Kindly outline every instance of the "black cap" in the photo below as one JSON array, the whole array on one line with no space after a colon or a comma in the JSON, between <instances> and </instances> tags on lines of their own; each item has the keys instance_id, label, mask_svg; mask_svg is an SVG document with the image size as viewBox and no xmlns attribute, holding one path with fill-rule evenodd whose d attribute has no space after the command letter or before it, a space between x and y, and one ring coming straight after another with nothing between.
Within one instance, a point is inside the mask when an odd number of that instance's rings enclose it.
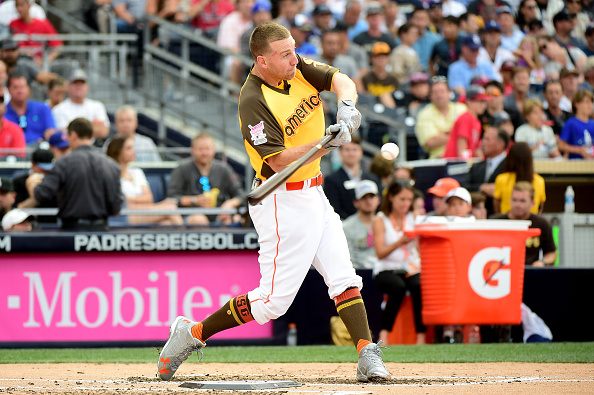
<instances>
[{"instance_id":1,"label":"black cap","mask_svg":"<svg viewBox=\"0 0 594 395\"><path fill-rule=\"evenodd\" d=\"M332 12L330 8L325 4L318 4L314 9L312 15L316 16L317 15L328 14L332 14Z\"/></svg>"},{"instance_id":2,"label":"black cap","mask_svg":"<svg viewBox=\"0 0 594 395\"><path fill-rule=\"evenodd\" d=\"M36 164L42 169L48 171L53 168L53 163L54 155L52 151L47 149L43 149L39 148L33 152L31 161Z\"/></svg>"},{"instance_id":3,"label":"black cap","mask_svg":"<svg viewBox=\"0 0 594 395\"><path fill-rule=\"evenodd\" d=\"M0 191L5 192L14 192L14 186L12 180L6 177L0 177Z\"/></svg>"},{"instance_id":4,"label":"black cap","mask_svg":"<svg viewBox=\"0 0 594 395\"><path fill-rule=\"evenodd\" d=\"M11 38L7 38L2 41L2 50L13 50L18 48L18 42Z\"/></svg>"}]
</instances>

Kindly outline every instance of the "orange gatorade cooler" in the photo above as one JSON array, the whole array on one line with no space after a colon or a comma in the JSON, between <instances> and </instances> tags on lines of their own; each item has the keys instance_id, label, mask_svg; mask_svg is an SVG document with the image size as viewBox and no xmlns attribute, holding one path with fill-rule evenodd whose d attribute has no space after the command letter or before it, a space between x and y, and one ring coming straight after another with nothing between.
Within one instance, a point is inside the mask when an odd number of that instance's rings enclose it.
<instances>
[{"instance_id":1,"label":"orange gatorade cooler","mask_svg":"<svg viewBox=\"0 0 594 395\"><path fill-rule=\"evenodd\" d=\"M523 289L526 239L540 234L540 229L529 229L530 221L508 220L479 220L471 222L448 222L442 217L443 223L425 223L416 225L414 232L406 232L411 236L415 235L420 236L419 246L421 259L422 318L425 325L476 324L521 324L521 308Z\"/></svg>"}]
</instances>

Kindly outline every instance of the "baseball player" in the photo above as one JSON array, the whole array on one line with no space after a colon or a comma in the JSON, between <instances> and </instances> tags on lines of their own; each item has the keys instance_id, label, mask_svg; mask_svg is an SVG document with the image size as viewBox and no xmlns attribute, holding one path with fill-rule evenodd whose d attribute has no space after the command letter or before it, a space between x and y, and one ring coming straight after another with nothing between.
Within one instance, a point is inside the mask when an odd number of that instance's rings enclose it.
<instances>
[{"instance_id":1,"label":"baseball player","mask_svg":"<svg viewBox=\"0 0 594 395\"><path fill-rule=\"evenodd\" d=\"M295 52L295 42L286 28L274 23L264 23L255 29L250 40L250 49L255 61L254 65L242 88L239 101L239 118L245 146L256 175L254 186L265 183L275 174L314 147L324 135L325 119L319 92L331 89L338 97L337 124L329 127L325 134L337 133L330 143L273 192L256 205L250 207L250 214L259 237L259 258L261 277L259 286L246 294L234 298L202 322L193 322L184 317L177 317L170 328L170 336L159 357L158 374L164 380L169 380L183 361L194 351L202 352L206 340L215 333L255 320L262 324L286 314L312 264L323 277L328 287L328 296L334 300L339 315L345 324L359 352L357 375L359 382L390 380L390 375L383 363L378 345L372 342L365 308L360 292L362 281L353 268L340 219L329 204L322 187L323 178L320 172L320 157L341 145L351 141L351 134L360 126L361 115L355 107L357 95L355 85L348 77L332 67L300 57Z\"/></svg>"}]
</instances>

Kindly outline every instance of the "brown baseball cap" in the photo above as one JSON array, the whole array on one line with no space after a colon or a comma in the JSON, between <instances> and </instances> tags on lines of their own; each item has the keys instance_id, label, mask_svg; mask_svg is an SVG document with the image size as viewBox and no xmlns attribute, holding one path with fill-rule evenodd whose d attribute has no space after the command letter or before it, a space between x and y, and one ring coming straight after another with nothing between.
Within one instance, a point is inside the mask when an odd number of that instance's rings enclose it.
<instances>
[{"instance_id":1,"label":"brown baseball cap","mask_svg":"<svg viewBox=\"0 0 594 395\"><path fill-rule=\"evenodd\" d=\"M458 181L452 178L442 178L436 181L433 187L429 188L427 192L434 195L438 197L445 197L449 191L454 189L460 187L460 185Z\"/></svg>"}]
</instances>

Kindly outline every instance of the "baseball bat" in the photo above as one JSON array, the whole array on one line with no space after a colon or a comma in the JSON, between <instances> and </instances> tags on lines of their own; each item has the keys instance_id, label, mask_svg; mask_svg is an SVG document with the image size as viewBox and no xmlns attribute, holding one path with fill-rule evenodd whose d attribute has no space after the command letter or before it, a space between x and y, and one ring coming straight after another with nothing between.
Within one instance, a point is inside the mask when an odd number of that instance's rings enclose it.
<instances>
[{"instance_id":1,"label":"baseball bat","mask_svg":"<svg viewBox=\"0 0 594 395\"><path fill-rule=\"evenodd\" d=\"M257 204L288 179L302 166L336 136L336 132L331 134L327 135L317 144L305 154L283 169L269 178L266 183L261 185L249 193L247 197L248 203L253 206Z\"/></svg>"}]
</instances>

